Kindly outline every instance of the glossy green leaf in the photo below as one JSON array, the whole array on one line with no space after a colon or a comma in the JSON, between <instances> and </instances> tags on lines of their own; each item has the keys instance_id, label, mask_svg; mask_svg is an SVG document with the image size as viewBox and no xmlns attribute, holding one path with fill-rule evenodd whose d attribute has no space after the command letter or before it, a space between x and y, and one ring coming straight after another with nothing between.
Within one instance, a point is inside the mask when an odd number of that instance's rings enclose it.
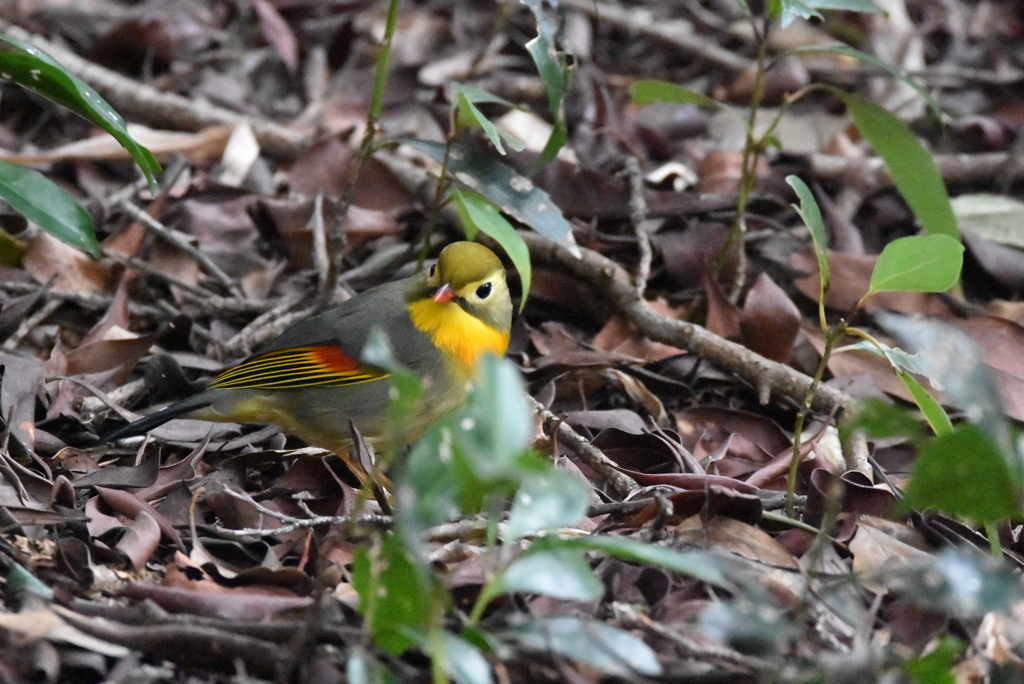
<instances>
[{"instance_id":1,"label":"glossy green leaf","mask_svg":"<svg viewBox=\"0 0 1024 684\"><path fill-rule=\"evenodd\" d=\"M937 438L921 450L916 459L904 502L907 507L918 509L936 509L977 522L995 522L1019 516L1021 512L1021 494L1020 479L990 439L976 425L964 425L954 432Z\"/></svg>"},{"instance_id":2,"label":"glossy green leaf","mask_svg":"<svg viewBox=\"0 0 1024 684\"><path fill-rule=\"evenodd\" d=\"M661 672L661 667L654 652L645 642L633 634L601 622L583 620L571 617L555 617L532 621L513 629L502 632L504 636L514 638L528 648L543 652L552 652L585 665L607 675L632 678L637 675L658 676Z\"/></svg>"},{"instance_id":3,"label":"glossy green leaf","mask_svg":"<svg viewBox=\"0 0 1024 684\"><path fill-rule=\"evenodd\" d=\"M902 237L887 244L877 261L873 270L867 296L881 292L892 291L943 292L957 283L962 268L964 247L958 240L942 234Z\"/></svg>"},{"instance_id":4,"label":"glossy green leaf","mask_svg":"<svg viewBox=\"0 0 1024 684\"><path fill-rule=\"evenodd\" d=\"M843 100L859 131L871 144L886 164L895 185L902 195L918 221L927 233L946 235L959 241L959 233L956 221L943 180L932 158L905 124L883 108L865 99L837 89L833 89Z\"/></svg>"},{"instance_id":5,"label":"glossy green leaf","mask_svg":"<svg viewBox=\"0 0 1024 684\"><path fill-rule=\"evenodd\" d=\"M461 219L468 239L474 239L477 231L481 231L496 241L501 246L512 261L520 276L523 294L520 306L520 312L525 305L532 280L532 271L529 250L525 242L510 223L503 217L495 204L482 195L474 191L457 188L451 192L451 198Z\"/></svg>"},{"instance_id":6,"label":"glossy green leaf","mask_svg":"<svg viewBox=\"0 0 1024 684\"><path fill-rule=\"evenodd\" d=\"M97 258L101 255L99 245L96 239L91 216L72 196L36 171L14 164L0 160L0 195L16 210L58 239Z\"/></svg>"},{"instance_id":7,"label":"glossy green leaf","mask_svg":"<svg viewBox=\"0 0 1024 684\"><path fill-rule=\"evenodd\" d=\"M128 133L124 121L95 90L70 73L49 55L35 47L9 37L0 36L0 76L7 78L88 119L112 135L129 153L139 165L150 184L151 189L156 190L155 174L160 172L160 166L149 150L136 142Z\"/></svg>"},{"instance_id":8,"label":"glossy green leaf","mask_svg":"<svg viewBox=\"0 0 1024 684\"><path fill-rule=\"evenodd\" d=\"M941 405L932 396L913 376L903 371L896 371L897 376L908 390L921 410L930 426L937 436L948 435L953 432L953 425L948 415Z\"/></svg>"},{"instance_id":9,"label":"glossy green leaf","mask_svg":"<svg viewBox=\"0 0 1024 684\"><path fill-rule=\"evenodd\" d=\"M453 103L458 113L460 123L464 125L473 125L481 127L501 155L506 154L501 142L503 138L517 151L521 151L524 147L523 143L507 132L500 129L484 116L476 105L480 103L499 103L512 107L512 104L477 87L470 85L458 83L452 83Z\"/></svg>"},{"instance_id":10,"label":"glossy green leaf","mask_svg":"<svg viewBox=\"0 0 1024 684\"><path fill-rule=\"evenodd\" d=\"M786 182L795 190L801 205L793 205L809 230L817 257L820 275L820 294L819 301L823 301L830 285L831 275L827 257L827 249L828 241L825 227L819 207L809 187L798 176L791 175L786 178Z\"/></svg>"},{"instance_id":11,"label":"glossy green leaf","mask_svg":"<svg viewBox=\"0 0 1024 684\"><path fill-rule=\"evenodd\" d=\"M556 548L523 555L511 564L500 576L493 589L493 594L516 592L541 594L564 600L579 601L594 601L601 597L604 591L604 584L596 577L580 551Z\"/></svg>"},{"instance_id":12,"label":"glossy green leaf","mask_svg":"<svg viewBox=\"0 0 1024 684\"><path fill-rule=\"evenodd\" d=\"M529 475L518 489L509 515L507 535L510 539L517 539L525 535L547 530L557 529L578 523L585 513L588 502L588 488L579 480L564 472L552 467L543 472Z\"/></svg>"},{"instance_id":13,"label":"glossy green leaf","mask_svg":"<svg viewBox=\"0 0 1024 684\"><path fill-rule=\"evenodd\" d=\"M492 684L493 680L489 663L477 647L455 635L447 632L440 633L441 655L443 668L448 676L458 684Z\"/></svg>"},{"instance_id":14,"label":"glossy green leaf","mask_svg":"<svg viewBox=\"0 0 1024 684\"><path fill-rule=\"evenodd\" d=\"M568 86L571 71L564 54L556 51L555 44L558 26L546 10L542 0L521 0L535 15L538 35L525 45L534 62L548 95L549 109L553 122L552 132L536 164L537 168L546 164L554 158L567 141L568 133L564 110L564 101Z\"/></svg>"},{"instance_id":15,"label":"glossy green leaf","mask_svg":"<svg viewBox=\"0 0 1024 684\"><path fill-rule=\"evenodd\" d=\"M664 102L680 104L694 104L705 107L722 107L721 103L705 95L678 85L664 81L647 79L637 81L632 87L632 103L638 105L646 105Z\"/></svg>"},{"instance_id":16,"label":"glossy green leaf","mask_svg":"<svg viewBox=\"0 0 1024 684\"><path fill-rule=\"evenodd\" d=\"M448 163L449 170L461 184L478 192L496 204L504 214L529 227L548 238L565 246L578 256L580 252L574 240L571 226L547 193L534 185L531 180L494 158L456 145L452 150ZM442 163L445 157L445 145L429 141L407 139L402 141Z\"/></svg>"}]
</instances>

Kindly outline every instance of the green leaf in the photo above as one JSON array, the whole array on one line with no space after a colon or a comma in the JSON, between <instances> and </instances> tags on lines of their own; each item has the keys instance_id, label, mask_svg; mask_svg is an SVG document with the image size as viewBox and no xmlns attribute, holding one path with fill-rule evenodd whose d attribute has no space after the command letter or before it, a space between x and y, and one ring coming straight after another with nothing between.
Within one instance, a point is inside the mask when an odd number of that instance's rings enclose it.
<instances>
[{"instance_id":1,"label":"green leaf","mask_svg":"<svg viewBox=\"0 0 1024 684\"><path fill-rule=\"evenodd\" d=\"M1016 457L1009 426L996 378L986 362L984 353L969 335L948 323L932 319L904 316L888 312L876 312L874 317L881 327L898 339L901 344L916 351L921 374L929 378L932 384L949 398L949 402L962 410L970 421L974 422L997 448L1007 456L1014 472L1021 473L1021 465ZM1017 474L1015 481L1024 481L1024 474Z\"/></svg>"},{"instance_id":2,"label":"green leaf","mask_svg":"<svg viewBox=\"0 0 1024 684\"><path fill-rule=\"evenodd\" d=\"M947 435L953 432L953 428L950 418L943 408L921 384L907 372L897 370L896 374L912 396L915 402L921 410L930 426L937 436Z\"/></svg>"},{"instance_id":3,"label":"green leaf","mask_svg":"<svg viewBox=\"0 0 1024 684\"><path fill-rule=\"evenodd\" d=\"M644 543L626 537L600 536L592 536L561 539L546 537L533 543L538 549L555 548L565 548L598 551L624 560L653 565L682 574L725 589L735 589L734 584L725 576L723 559L710 553L699 551L680 552L670 548Z\"/></svg>"},{"instance_id":4,"label":"green leaf","mask_svg":"<svg viewBox=\"0 0 1024 684\"><path fill-rule=\"evenodd\" d=\"M920 445L924 439L924 430L918 418L913 415L909 407L885 403L879 399L869 398L862 401L849 424L845 420L840 424L844 444L851 428L859 427L864 429L870 436L878 438L901 436L907 438L913 445Z\"/></svg>"},{"instance_id":5,"label":"green leaf","mask_svg":"<svg viewBox=\"0 0 1024 684\"><path fill-rule=\"evenodd\" d=\"M19 605L24 601L28 601L30 594L37 600L41 599L47 603L54 599L54 591L41 581L31 572L18 563L12 560L8 560L9 566L4 576L5 581L4 590L5 604L10 605Z\"/></svg>"},{"instance_id":6,"label":"green leaf","mask_svg":"<svg viewBox=\"0 0 1024 684\"><path fill-rule=\"evenodd\" d=\"M377 543L357 550L353 565L353 586L360 597L359 610L367 621L367 627L378 645L393 655L401 655L409 648L421 644L438 605L444 606L447 600L443 590L427 572L416 564L396 533L388 533Z\"/></svg>"},{"instance_id":7,"label":"green leaf","mask_svg":"<svg viewBox=\"0 0 1024 684\"><path fill-rule=\"evenodd\" d=\"M952 636L946 635L941 638L939 642L928 654L904 664L904 669L914 684L956 684L956 677L952 671L953 666L966 650L968 644Z\"/></svg>"},{"instance_id":8,"label":"green leaf","mask_svg":"<svg viewBox=\"0 0 1024 684\"><path fill-rule=\"evenodd\" d=\"M526 47L537 67L539 74L548 94L549 108L553 121L552 132L535 166L539 168L551 161L568 139L568 134L564 111L564 102L571 72L564 53L560 53L554 48L558 27L546 11L541 0L521 0L534 14L536 21L538 34L535 38L526 43Z\"/></svg>"},{"instance_id":9,"label":"green leaf","mask_svg":"<svg viewBox=\"0 0 1024 684\"><path fill-rule=\"evenodd\" d=\"M0 195L16 210L58 239L91 255L97 259L100 255L100 248L96 239L91 216L72 196L36 171L14 164L0 160Z\"/></svg>"},{"instance_id":10,"label":"green leaf","mask_svg":"<svg viewBox=\"0 0 1024 684\"><path fill-rule=\"evenodd\" d=\"M548 238L565 246L579 257L580 253L574 239L571 226L551 199L549 195L510 167L491 157L459 146L454 146L448 161L449 172L462 184L480 193L496 204L504 214L528 226ZM403 142L425 153L440 163L445 160L445 144L404 138Z\"/></svg>"},{"instance_id":11,"label":"green leaf","mask_svg":"<svg viewBox=\"0 0 1024 684\"><path fill-rule=\"evenodd\" d=\"M157 189L155 176L160 170L160 166L149 150L139 144L128 134L124 121L97 92L77 77L71 74L49 55L35 47L9 37L0 36L0 76L7 78L86 118L112 135L130 154L143 171L153 191Z\"/></svg>"},{"instance_id":12,"label":"green leaf","mask_svg":"<svg viewBox=\"0 0 1024 684\"><path fill-rule=\"evenodd\" d=\"M859 131L871 144L879 155L884 159L894 183L921 225L928 233L946 235L959 241L959 233L947 192L940 174L932 158L905 124L883 108L865 99L837 89L833 89L844 101Z\"/></svg>"},{"instance_id":13,"label":"green leaf","mask_svg":"<svg viewBox=\"0 0 1024 684\"><path fill-rule=\"evenodd\" d=\"M928 366L918 354L911 354L898 347L892 347L877 340L862 340L862 341L836 349L836 353L856 350L867 351L885 357L895 370L901 370L918 374L927 375Z\"/></svg>"},{"instance_id":14,"label":"green leaf","mask_svg":"<svg viewBox=\"0 0 1024 684\"><path fill-rule=\"evenodd\" d=\"M523 294L520 306L520 312L525 305L532 280L532 271L529 251L525 242L510 223L503 217L495 204L482 195L474 191L457 188L451 191L451 198L461 219L468 239L473 240L478 229L499 243L512 261L520 276Z\"/></svg>"},{"instance_id":15,"label":"green leaf","mask_svg":"<svg viewBox=\"0 0 1024 684\"><path fill-rule=\"evenodd\" d=\"M957 283L962 266L964 246L958 240L942 234L902 237L887 244L877 261L873 270L868 292L865 297L881 292L892 291L943 292Z\"/></svg>"},{"instance_id":16,"label":"green leaf","mask_svg":"<svg viewBox=\"0 0 1024 684\"><path fill-rule=\"evenodd\" d=\"M820 294L819 301L823 301L830 285L831 275L827 257L827 237L825 227L819 207L809 187L798 177L794 175L786 176L786 181L795 191L800 201L800 206L793 205L809 230L817 257L820 275Z\"/></svg>"},{"instance_id":17,"label":"green leaf","mask_svg":"<svg viewBox=\"0 0 1024 684\"><path fill-rule=\"evenodd\" d=\"M486 659L477 647L455 635L444 631L440 636L442 664L445 671L457 684L492 684L491 668Z\"/></svg>"},{"instance_id":18,"label":"green leaf","mask_svg":"<svg viewBox=\"0 0 1024 684\"><path fill-rule=\"evenodd\" d=\"M780 21L781 28L786 28L793 19L799 16L805 19L822 18L816 10L838 10L874 13L879 11L870 0L781 0Z\"/></svg>"},{"instance_id":19,"label":"green leaf","mask_svg":"<svg viewBox=\"0 0 1024 684\"><path fill-rule=\"evenodd\" d=\"M785 29L795 18L800 17L806 19L824 19L821 15L810 3L803 0L782 0L781 4L780 23L781 28Z\"/></svg>"},{"instance_id":20,"label":"green leaf","mask_svg":"<svg viewBox=\"0 0 1024 684\"><path fill-rule=\"evenodd\" d=\"M500 129L484 116L477 106L477 103L498 103L513 107L514 105L475 86L452 82L453 104L458 113L460 123L467 125L476 125L483 129L500 154L506 154L501 142L503 137L514 150L521 151L524 147L523 143L507 132Z\"/></svg>"},{"instance_id":21,"label":"green leaf","mask_svg":"<svg viewBox=\"0 0 1024 684\"><path fill-rule=\"evenodd\" d=\"M508 478L522 472L520 456L529 444L532 434L533 423L524 398L524 387L520 372L511 362L487 354L480 362L476 381L472 386L464 408L453 420L457 425L452 440L463 447L475 474L483 480Z\"/></svg>"},{"instance_id":22,"label":"green leaf","mask_svg":"<svg viewBox=\"0 0 1024 684\"><path fill-rule=\"evenodd\" d=\"M916 459L911 479L904 501L905 506L917 509L936 509L977 522L996 522L1021 515L1021 493L1019 473L1015 473L1001 453L977 426L968 424L949 434L939 437L920 451Z\"/></svg>"},{"instance_id":23,"label":"green leaf","mask_svg":"<svg viewBox=\"0 0 1024 684\"><path fill-rule=\"evenodd\" d=\"M872 339L864 341L835 350L838 352L853 350L865 350L882 355L888 360L897 376L908 390L936 435L947 434L952 431L952 425L948 415L942 407L932 396L910 373L915 373L927 376L930 366L920 355L907 353L903 350Z\"/></svg>"},{"instance_id":24,"label":"green leaf","mask_svg":"<svg viewBox=\"0 0 1024 684\"><path fill-rule=\"evenodd\" d=\"M869 63L887 72L912 87L923 99L939 120L943 120L943 114L938 104L931 95L912 77L899 67L866 53L846 45L838 44L819 44L802 46L786 51L783 55L806 53L825 53L843 55Z\"/></svg>"},{"instance_id":25,"label":"green leaf","mask_svg":"<svg viewBox=\"0 0 1024 684\"><path fill-rule=\"evenodd\" d=\"M953 209L962 230L1002 245L1024 248L1024 203L1008 196L981 193L956 196L951 201Z\"/></svg>"},{"instance_id":26,"label":"green leaf","mask_svg":"<svg viewBox=\"0 0 1024 684\"><path fill-rule=\"evenodd\" d=\"M0 229L0 265L16 268L22 268L24 255L28 247L25 242L15 237L1 227ZM3 192L0 188L0 197L3 197Z\"/></svg>"},{"instance_id":27,"label":"green leaf","mask_svg":"<svg viewBox=\"0 0 1024 684\"><path fill-rule=\"evenodd\" d=\"M532 621L513 629L502 632L504 636L513 638L529 648L543 652L552 652L586 665L604 674L621 677L633 678L637 674L652 676L659 676L662 670L655 654L646 643L634 635L601 622L586 621L571 617L556 617Z\"/></svg>"},{"instance_id":28,"label":"green leaf","mask_svg":"<svg viewBox=\"0 0 1024 684\"><path fill-rule=\"evenodd\" d=\"M552 467L543 472L529 475L517 491L509 516L507 536L511 539L517 539L525 535L545 530L556 529L577 523L584 516L588 502L588 489L582 482L564 472Z\"/></svg>"},{"instance_id":29,"label":"green leaf","mask_svg":"<svg viewBox=\"0 0 1024 684\"><path fill-rule=\"evenodd\" d=\"M564 600L588 602L597 600L604 594L604 585L596 577L580 551L558 548L525 554L512 563L500 576L491 593L495 594L517 592L541 594Z\"/></svg>"},{"instance_id":30,"label":"green leaf","mask_svg":"<svg viewBox=\"0 0 1024 684\"><path fill-rule=\"evenodd\" d=\"M638 105L646 105L664 102L680 104L694 104L705 107L722 107L721 103L707 96L697 92L669 82L658 80L639 80L633 85L632 94L632 103Z\"/></svg>"}]
</instances>

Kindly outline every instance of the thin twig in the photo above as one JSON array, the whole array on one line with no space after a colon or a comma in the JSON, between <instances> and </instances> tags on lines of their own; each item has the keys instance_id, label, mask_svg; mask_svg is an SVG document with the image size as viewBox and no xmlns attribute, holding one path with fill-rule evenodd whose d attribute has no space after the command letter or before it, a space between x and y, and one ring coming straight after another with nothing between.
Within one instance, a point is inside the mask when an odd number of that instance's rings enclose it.
<instances>
[{"instance_id":1,"label":"thin twig","mask_svg":"<svg viewBox=\"0 0 1024 684\"><path fill-rule=\"evenodd\" d=\"M688 637L673 629L652 620L626 603L616 602L612 605L619 622L629 627L642 629L674 643L688 657L703 659L712 659L754 672L766 673L778 671L778 666L768 661L725 648L699 644Z\"/></svg>"},{"instance_id":2,"label":"thin twig","mask_svg":"<svg viewBox=\"0 0 1024 684\"><path fill-rule=\"evenodd\" d=\"M323 525L346 525L357 524L372 525L378 527L389 527L393 525L394 521L392 516L366 514L355 516L348 515L338 516L319 516L303 519L297 518L268 508L260 504L247 495L236 491L228 487L224 487L220 491L232 497L251 505L259 512L286 524L281 527L270 529L252 528L234 529L220 528L220 532L229 535L238 537L251 536L272 536L278 534L285 534L296 530Z\"/></svg>"},{"instance_id":3,"label":"thin twig","mask_svg":"<svg viewBox=\"0 0 1024 684\"><path fill-rule=\"evenodd\" d=\"M644 194L644 180L639 161L634 155L626 156L624 174L628 179L630 190L629 209L631 226L637 239L639 254L639 259L635 276L635 286L638 297L643 299L650 273L652 258L652 250L649 237L645 229L645 223L647 216L647 206Z\"/></svg>"},{"instance_id":4,"label":"thin twig","mask_svg":"<svg viewBox=\"0 0 1024 684\"><path fill-rule=\"evenodd\" d=\"M2 347L5 351L13 351L22 341L27 336L44 320L56 311L65 302L60 299L50 299L43 304L36 312L21 323L18 328L4 343Z\"/></svg>"},{"instance_id":5,"label":"thin twig","mask_svg":"<svg viewBox=\"0 0 1024 684\"><path fill-rule=\"evenodd\" d=\"M203 270L231 292L240 298L244 298L244 294L233 280L226 274L208 257L190 243L188 237L178 231L168 228L141 209L137 207L129 200L125 199L120 202L118 206L148 229L176 247L187 253Z\"/></svg>"},{"instance_id":6,"label":"thin twig","mask_svg":"<svg viewBox=\"0 0 1024 684\"><path fill-rule=\"evenodd\" d=\"M618 470L611 460L562 420L545 408L531 396L527 395L527 399L541 419L544 431L553 437L557 437L588 465L610 484L617 494L625 498L641 488L634 480Z\"/></svg>"}]
</instances>

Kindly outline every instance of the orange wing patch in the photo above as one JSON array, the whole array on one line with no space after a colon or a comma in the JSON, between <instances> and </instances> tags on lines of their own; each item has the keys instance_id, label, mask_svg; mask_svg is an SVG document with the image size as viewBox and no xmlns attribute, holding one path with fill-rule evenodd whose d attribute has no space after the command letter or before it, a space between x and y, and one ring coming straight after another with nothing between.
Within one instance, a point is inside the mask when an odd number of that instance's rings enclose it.
<instances>
[{"instance_id":1,"label":"orange wing patch","mask_svg":"<svg viewBox=\"0 0 1024 684\"><path fill-rule=\"evenodd\" d=\"M292 389L319 386L338 386L368 382L386 377L386 372L361 365L336 345L319 345L280 350L262 354L220 374L211 385L209 389Z\"/></svg>"}]
</instances>

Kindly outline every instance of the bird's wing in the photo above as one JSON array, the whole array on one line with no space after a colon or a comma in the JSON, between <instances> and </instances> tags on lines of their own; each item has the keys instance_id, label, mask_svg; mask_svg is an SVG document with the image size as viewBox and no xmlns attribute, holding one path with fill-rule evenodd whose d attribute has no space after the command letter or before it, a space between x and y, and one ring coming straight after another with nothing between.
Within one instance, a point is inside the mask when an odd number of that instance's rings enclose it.
<instances>
[{"instance_id":1,"label":"bird's wing","mask_svg":"<svg viewBox=\"0 0 1024 684\"><path fill-rule=\"evenodd\" d=\"M210 390L223 389L294 389L318 386L339 386L363 383L381 379L388 375L380 369L364 366L350 356L338 344L320 344L315 345L274 350L257 355L237 366L221 373L210 386Z\"/></svg>"}]
</instances>

